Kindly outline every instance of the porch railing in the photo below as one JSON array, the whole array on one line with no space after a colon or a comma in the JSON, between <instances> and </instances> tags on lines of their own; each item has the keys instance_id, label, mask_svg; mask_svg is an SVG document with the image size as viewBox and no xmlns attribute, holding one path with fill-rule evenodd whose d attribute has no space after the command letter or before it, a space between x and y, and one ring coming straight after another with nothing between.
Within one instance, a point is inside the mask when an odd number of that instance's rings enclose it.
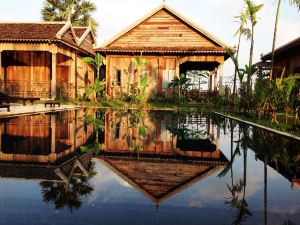
<instances>
[{"instance_id":1,"label":"porch railing","mask_svg":"<svg viewBox=\"0 0 300 225\"><path fill-rule=\"evenodd\" d=\"M73 84L64 82L60 82L62 83L57 84L57 97L59 98L63 97L72 98L74 97L74 88L75 88Z\"/></svg>"},{"instance_id":2,"label":"porch railing","mask_svg":"<svg viewBox=\"0 0 300 225\"><path fill-rule=\"evenodd\" d=\"M51 98L51 81L43 81L23 80L0 80L0 91L10 96L15 97L22 97L27 98L34 97L43 99L47 99ZM57 95L58 97L60 93L64 97L73 97L74 87L72 84L66 83L62 83L61 88L57 88Z\"/></svg>"},{"instance_id":3,"label":"porch railing","mask_svg":"<svg viewBox=\"0 0 300 225\"><path fill-rule=\"evenodd\" d=\"M197 101L202 101L208 98L211 98L217 95L217 92L216 91L212 91L196 90L184 90L183 93L184 95L193 100L199 102Z\"/></svg>"},{"instance_id":4,"label":"porch railing","mask_svg":"<svg viewBox=\"0 0 300 225\"><path fill-rule=\"evenodd\" d=\"M44 98L46 99L51 97L51 83L47 81L42 81L22 80L7 80L5 81L1 80L0 83L0 91L10 96L17 97L31 98L30 97Z\"/></svg>"}]
</instances>

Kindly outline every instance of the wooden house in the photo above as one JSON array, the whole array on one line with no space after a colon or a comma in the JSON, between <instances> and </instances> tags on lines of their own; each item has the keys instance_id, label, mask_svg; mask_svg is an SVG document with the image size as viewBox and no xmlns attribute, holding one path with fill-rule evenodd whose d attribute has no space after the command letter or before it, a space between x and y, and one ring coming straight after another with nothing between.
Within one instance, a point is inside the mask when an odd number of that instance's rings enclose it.
<instances>
[{"instance_id":1,"label":"wooden house","mask_svg":"<svg viewBox=\"0 0 300 225\"><path fill-rule=\"evenodd\" d=\"M300 36L284 45L279 47L280 48L275 49L273 79L280 77L283 72L284 71L285 71L285 75L290 75L300 73ZM261 64L263 68L264 69L269 69L272 56L272 52L269 52L261 57L262 62L258 63L258 68Z\"/></svg>"},{"instance_id":2,"label":"wooden house","mask_svg":"<svg viewBox=\"0 0 300 225\"><path fill-rule=\"evenodd\" d=\"M33 23L0 22L0 91L12 96L19 97L38 97L44 99L55 98L62 95L66 97L73 97L83 94L85 86L94 81L94 70L92 66L87 64L83 61L83 57L88 56L94 56L95 54L93 47L95 43L95 38L92 29L89 27L82 28L72 27L71 22L43 22Z\"/></svg>"},{"instance_id":3,"label":"wooden house","mask_svg":"<svg viewBox=\"0 0 300 225\"><path fill-rule=\"evenodd\" d=\"M148 96L153 98L158 95L162 95L169 96L173 93L173 89L169 88L169 83L175 76L188 71L209 71L210 75L209 80L209 91L216 91L222 84L224 62L229 56L226 51L227 45L223 42L179 13L166 4L162 4L148 14L106 42L101 47L94 49L106 57L106 71L107 93L113 97L128 96L130 91L129 84L133 83L138 81L143 74L147 75L149 85L147 89ZM140 56L146 60L143 68L139 72L133 63L132 58Z\"/></svg>"}]
</instances>

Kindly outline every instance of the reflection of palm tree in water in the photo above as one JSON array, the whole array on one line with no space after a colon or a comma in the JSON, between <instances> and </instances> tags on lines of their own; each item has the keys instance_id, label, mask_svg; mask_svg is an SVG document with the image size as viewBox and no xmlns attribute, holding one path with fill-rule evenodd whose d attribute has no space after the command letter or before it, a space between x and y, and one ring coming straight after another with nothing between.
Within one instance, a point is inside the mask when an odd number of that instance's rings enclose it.
<instances>
[{"instance_id":1,"label":"reflection of palm tree in water","mask_svg":"<svg viewBox=\"0 0 300 225\"><path fill-rule=\"evenodd\" d=\"M68 183L64 182L54 182L46 181L40 183L41 187L41 191L43 195L43 201L45 202L54 204L56 210L60 210L66 208L72 211L77 209L81 207L82 203L82 197L86 197L92 193L94 189L89 183L90 178L96 174L93 169L89 177L82 175L72 175Z\"/></svg>"},{"instance_id":2,"label":"reflection of palm tree in water","mask_svg":"<svg viewBox=\"0 0 300 225\"><path fill-rule=\"evenodd\" d=\"M240 124L239 129L239 138L236 144L236 148L233 153L233 132L234 128L232 120L230 121L231 133L231 158L228 166L219 174L219 178L225 176L230 169L231 173L231 185L226 184L231 196L228 201L224 202L227 204L230 204L231 208L237 209L235 220L231 224L241 224L247 217L252 215L247 203L246 198L247 173L247 151L250 143L249 132L249 128ZM234 183L232 166L235 158L237 155L241 155L240 148L242 148L243 152L243 164L244 168L243 173L243 179L240 179L235 185ZM240 195L242 192L242 197L240 200ZM241 136L242 133L242 138Z\"/></svg>"}]
</instances>

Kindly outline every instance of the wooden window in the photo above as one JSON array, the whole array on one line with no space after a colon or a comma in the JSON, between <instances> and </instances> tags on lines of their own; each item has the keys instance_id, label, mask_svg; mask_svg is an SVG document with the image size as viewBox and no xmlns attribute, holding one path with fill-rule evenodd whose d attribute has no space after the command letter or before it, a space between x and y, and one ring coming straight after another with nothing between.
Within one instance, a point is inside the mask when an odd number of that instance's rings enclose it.
<instances>
[{"instance_id":1,"label":"wooden window","mask_svg":"<svg viewBox=\"0 0 300 225\"><path fill-rule=\"evenodd\" d=\"M169 88L169 85L175 76L175 70L164 70L163 73L163 88Z\"/></svg>"},{"instance_id":2,"label":"wooden window","mask_svg":"<svg viewBox=\"0 0 300 225\"><path fill-rule=\"evenodd\" d=\"M121 124L119 121L116 126L115 135L115 139L119 139L120 138L120 134Z\"/></svg>"},{"instance_id":3,"label":"wooden window","mask_svg":"<svg viewBox=\"0 0 300 225\"><path fill-rule=\"evenodd\" d=\"M118 69L116 72L116 84L119 86L121 86L122 82L122 71Z\"/></svg>"}]
</instances>

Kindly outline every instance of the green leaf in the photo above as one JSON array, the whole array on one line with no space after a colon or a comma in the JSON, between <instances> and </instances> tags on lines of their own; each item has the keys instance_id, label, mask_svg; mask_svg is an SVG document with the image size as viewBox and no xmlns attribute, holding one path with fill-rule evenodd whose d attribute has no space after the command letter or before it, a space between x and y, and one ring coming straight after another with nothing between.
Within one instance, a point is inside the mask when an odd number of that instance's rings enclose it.
<instances>
[{"instance_id":1,"label":"green leaf","mask_svg":"<svg viewBox=\"0 0 300 225\"><path fill-rule=\"evenodd\" d=\"M144 138L147 134L147 131L145 126L140 126L139 129L139 135L144 136Z\"/></svg>"},{"instance_id":2,"label":"green leaf","mask_svg":"<svg viewBox=\"0 0 300 225\"><path fill-rule=\"evenodd\" d=\"M139 146L134 146L133 151L135 152L133 153L138 153L140 151L141 147Z\"/></svg>"},{"instance_id":3,"label":"green leaf","mask_svg":"<svg viewBox=\"0 0 300 225\"><path fill-rule=\"evenodd\" d=\"M147 86L148 80L147 76L146 75L141 79L140 84L143 88L144 87Z\"/></svg>"}]
</instances>

